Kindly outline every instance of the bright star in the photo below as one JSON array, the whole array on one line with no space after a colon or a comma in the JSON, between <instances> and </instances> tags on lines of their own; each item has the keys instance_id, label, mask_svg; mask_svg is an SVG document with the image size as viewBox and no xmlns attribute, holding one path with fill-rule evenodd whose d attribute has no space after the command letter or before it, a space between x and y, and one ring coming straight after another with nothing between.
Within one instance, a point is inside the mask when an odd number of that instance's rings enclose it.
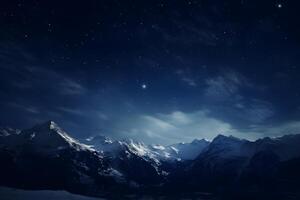
<instances>
[{"instance_id":1,"label":"bright star","mask_svg":"<svg viewBox=\"0 0 300 200\"><path fill-rule=\"evenodd\" d=\"M282 4L278 3L280 4L277 4L278 9L279 8L282 8Z\"/></svg>"},{"instance_id":2,"label":"bright star","mask_svg":"<svg viewBox=\"0 0 300 200\"><path fill-rule=\"evenodd\" d=\"M147 87L147 85L145 84L143 84L141 85L143 89L146 89Z\"/></svg>"}]
</instances>

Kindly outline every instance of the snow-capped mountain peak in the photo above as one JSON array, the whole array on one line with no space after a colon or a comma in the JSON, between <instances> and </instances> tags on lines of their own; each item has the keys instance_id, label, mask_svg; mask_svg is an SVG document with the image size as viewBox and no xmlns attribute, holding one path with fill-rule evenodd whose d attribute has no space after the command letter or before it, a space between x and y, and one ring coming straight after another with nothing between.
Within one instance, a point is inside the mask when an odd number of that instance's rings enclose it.
<instances>
[{"instance_id":1,"label":"snow-capped mountain peak","mask_svg":"<svg viewBox=\"0 0 300 200\"><path fill-rule=\"evenodd\" d=\"M167 147L169 151L168 151L173 157L177 157L177 159L182 160L192 160L196 158L209 144L210 142L204 139L198 140L199 139L194 139L192 142L188 143L179 143L171 145Z\"/></svg>"},{"instance_id":2,"label":"snow-capped mountain peak","mask_svg":"<svg viewBox=\"0 0 300 200\"><path fill-rule=\"evenodd\" d=\"M3 136L8 136L14 134L19 134L21 131L20 130L7 127L0 127L0 137Z\"/></svg>"},{"instance_id":3,"label":"snow-capped mountain peak","mask_svg":"<svg viewBox=\"0 0 300 200\"><path fill-rule=\"evenodd\" d=\"M85 139L86 142L88 143L93 142L91 143L106 144L112 144L114 141L110 138L106 136L102 135L94 135L96 136L92 136Z\"/></svg>"},{"instance_id":4,"label":"snow-capped mountain peak","mask_svg":"<svg viewBox=\"0 0 300 200\"><path fill-rule=\"evenodd\" d=\"M81 143L77 141L77 140L70 136L54 122L52 121L47 121L47 122L40 124L39 124L34 127L33 128L22 131L21 133L24 139L24 142L29 143L30 143L35 146L45 150L62 149L69 148L71 147L76 149L77 150L93 150L89 146Z\"/></svg>"}]
</instances>

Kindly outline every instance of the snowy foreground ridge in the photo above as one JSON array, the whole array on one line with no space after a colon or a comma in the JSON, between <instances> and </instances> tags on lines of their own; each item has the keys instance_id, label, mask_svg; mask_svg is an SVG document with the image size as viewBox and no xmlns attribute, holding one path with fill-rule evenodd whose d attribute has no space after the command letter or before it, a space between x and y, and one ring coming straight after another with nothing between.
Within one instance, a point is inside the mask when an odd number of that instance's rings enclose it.
<instances>
[{"instance_id":1,"label":"snowy foreground ridge","mask_svg":"<svg viewBox=\"0 0 300 200\"><path fill-rule=\"evenodd\" d=\"M40 190L63 190L83 195L110 198L121 198L132 195L160 195L164 196L190 194L191 198L200 196L204 194L221 195L237 195L243 197L254 195L269 194L270 198L281 197L287 193L297 197L300 186L298 169L300 165L300 135L288 135L277 138L264 138L253 142L229 136L219 135L210 142L205 140L195 140L190 143L180 143L168 146L156 145L149 145L131 140L124 140L120 141L99 135L79 141L71 137L52 120L25 130L17 130L9 128L0 128L0 184L4 186ZM19 190L4 189L0 191L18 194ZM274 190L273 187L280 187L282 190ZM77 197L68 197L68 199L76 199ZM46 192L48 196L52 192Z\"/></svg>"},{"instance_id":2,"label":"snowy foreground ridge","mask_svg":"<svg viewBox=\"0 0 300 200\"><path fill-rule=\"evenodd\" d=\"M3 187L0 187L0 195L1 199L6 200L102 200L102 198L95 198L72 194L64 191L60 191L42 190L37 191L27 190L16 189Z\"/></svg>"}]
</instances>

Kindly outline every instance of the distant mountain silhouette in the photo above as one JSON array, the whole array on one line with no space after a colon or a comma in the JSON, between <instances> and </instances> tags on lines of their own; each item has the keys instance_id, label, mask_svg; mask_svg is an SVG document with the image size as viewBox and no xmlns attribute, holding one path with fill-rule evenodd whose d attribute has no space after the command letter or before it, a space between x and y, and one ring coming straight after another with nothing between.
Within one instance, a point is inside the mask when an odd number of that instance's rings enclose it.
<instances>
[{"instance_id":1,"label":"distant mountain silhouette","mask_svg":"<svg viewBox=\"0 0 300 200\"><path fill-rule=\"evenodd\" d=\"M87 139L83 141L79 141L71 137L52 120L25 130L19 130L8 128L0 128L0 185L5 186L29 189L42 189L65 190L75 193L91 196L118 198L123 198L127 195L135 194L144 195L182 196L184 194L188 194L190 198L252 199L299 199L300 183L300 135L287 135L276 138L265 138L254 141L243 140L232 136L217 135L211 142L196 139L190 143L180 143L168 146L158 145L148 145L128 139L120 141L99 135ZM213 196L203 195L209 193Z\"/></svg>"}]
</instances>

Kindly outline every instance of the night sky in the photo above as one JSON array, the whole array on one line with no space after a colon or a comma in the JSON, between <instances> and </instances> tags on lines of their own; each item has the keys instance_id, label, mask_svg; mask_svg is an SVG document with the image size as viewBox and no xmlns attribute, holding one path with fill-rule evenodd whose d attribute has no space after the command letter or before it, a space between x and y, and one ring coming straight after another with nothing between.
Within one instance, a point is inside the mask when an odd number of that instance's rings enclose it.
<instances>
[{"instance_id":1,"label":"night sky","mask_svg":"<svg viewBox=\"0 0 300 200\"><path fill-rule=\"evenodd\" d=\"M250 139L294 133L300 133L300 6L298 0L212 0L170 1L112 0L104 1L96 0L74 1L7 1L0 2L0 125L18 128L27 128L50 119L56 122L74 137L85 138L98 133L116 138L131 138L149 143L157 143L168 144L181 141L191 141L195 138L204 138L211 139L219 133Z\"/></svg>"}]
</instances>

